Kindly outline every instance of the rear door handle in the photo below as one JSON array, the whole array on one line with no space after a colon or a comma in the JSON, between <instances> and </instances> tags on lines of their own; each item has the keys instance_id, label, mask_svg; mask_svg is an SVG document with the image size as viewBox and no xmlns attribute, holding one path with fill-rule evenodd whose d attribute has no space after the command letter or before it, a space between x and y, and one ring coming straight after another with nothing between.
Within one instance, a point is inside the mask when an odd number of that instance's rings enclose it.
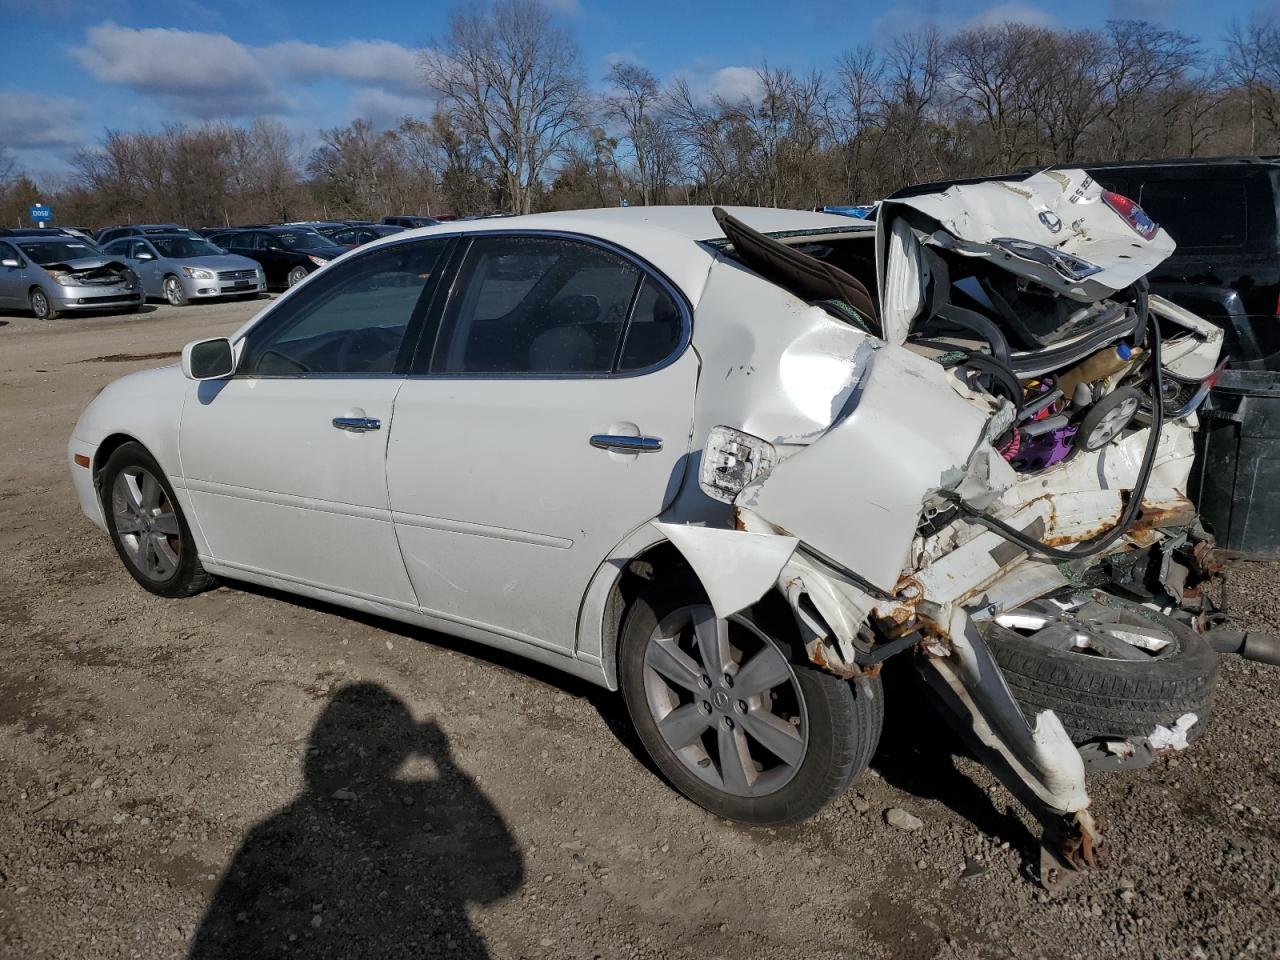
<instances>
[{"instance_id":1,"label":"rear door handle","mask_svg":"<svg viewBox=\"0 0 1280 960\"><path fill-rule=\"evenodd\" d=\"M607 450L636 453L661 451L663 446L663 439L654 437L602 434L591 436L590 442L593 447Z\"/></svg>"},{"instance_id":2,"label":"rear door handle","mask_svg":"<svg viewBox=\"0 0 1280 960\"><path fill-rule=\"evenodd\" d=\"M381 423L379 419L363 417L334 417L331 424L336 428L351 432L365 432L380 429Z\"/></svg>"}]
</instances>

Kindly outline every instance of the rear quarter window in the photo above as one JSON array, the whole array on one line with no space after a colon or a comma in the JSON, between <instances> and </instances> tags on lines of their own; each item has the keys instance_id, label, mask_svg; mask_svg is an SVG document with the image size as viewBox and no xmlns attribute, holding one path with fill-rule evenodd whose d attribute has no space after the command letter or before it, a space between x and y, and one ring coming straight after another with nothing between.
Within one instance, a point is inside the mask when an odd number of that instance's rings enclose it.
<instances>
[{"instance_id":1,"label":"rear quarter window","mask_svg":"<svg viewBox=\"0 0 1280 960\"><path fill-rule=\"evenodd\" d=\"M1181 248L1239 248L1247 244L1249 224L1246 184L1241 180L1184 179L1180 180L1150 181L1144 184L1138 202L1170 235Z\"/></svg>"}]
</instances>

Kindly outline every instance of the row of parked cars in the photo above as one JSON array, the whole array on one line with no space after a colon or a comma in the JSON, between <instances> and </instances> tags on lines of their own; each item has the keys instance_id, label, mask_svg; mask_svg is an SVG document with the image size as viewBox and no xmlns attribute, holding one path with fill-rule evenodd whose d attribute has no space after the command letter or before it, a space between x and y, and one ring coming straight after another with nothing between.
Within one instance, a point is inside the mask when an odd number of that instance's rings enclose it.
<instances>
[{"instance_id":1,"label":"row of parked cars","mask_svg":"<svg viewBox=\"0 0 1280 960\"><path fill-rule=\"evenodd\" d=\"M433 225L441 221L421 216L391 216L378 223L359 220L325 221L194 229L171 223L121 225L103 229L95 235L75 227L0 229L0 309L28 309L39 319L52 320L62 314L80 311L135 312L150 298L181 306L200 300L230 297L258 297L270 288L290 288L322 265L355 247L407 229Z\"/></svg>"}]
</instances>

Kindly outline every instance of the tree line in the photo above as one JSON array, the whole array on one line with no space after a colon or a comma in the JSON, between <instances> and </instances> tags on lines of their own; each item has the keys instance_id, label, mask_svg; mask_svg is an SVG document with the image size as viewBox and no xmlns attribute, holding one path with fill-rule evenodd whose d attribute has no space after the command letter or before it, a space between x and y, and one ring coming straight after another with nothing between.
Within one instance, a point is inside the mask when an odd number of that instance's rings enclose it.
<instances>
[{"instance_id":1,"label":"tree line","mask_svg":"<svg viewBox=\"0 0 1280 960\"><path fill-rule=\"evenodd\" d=\"M684 75L663 81L642 64L619 60L601 77L589 78L575 37L534 0L500 0L454 10L444 35L421 54L424 114L383 129L362 118L322 132L306 149L279 120L166 126L157 131L108 131L98 144L75 152L69 176L37 184L0 147L0 223L16 223L36 198L54 203L59 220L89 225L160 220L205 225L269 220L374 217L389 213L472 214L669 203L730 203L801 208L873 201L909 183L1062 163L1280 152L1280 27L1265 17L1234 23L1211 51L1198 37L1143 21L1109 21L1101 29L1065 30L1013 22L975 26L948 34L929 24L879 43L850 48L825 68L806 72L763 62L731 93L709 91Z\"/></svg>"}]
</instances>

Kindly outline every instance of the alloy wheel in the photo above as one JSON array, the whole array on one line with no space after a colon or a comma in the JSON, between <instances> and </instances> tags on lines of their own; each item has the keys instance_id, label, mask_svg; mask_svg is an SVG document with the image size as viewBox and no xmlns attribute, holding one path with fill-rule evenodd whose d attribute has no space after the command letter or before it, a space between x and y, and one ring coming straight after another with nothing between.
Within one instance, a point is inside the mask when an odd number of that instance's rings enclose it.
<instances>
[{"instance_id":1,"label":"alloy wheel","mask_svg":"<svg viewBox=\"0 0 1280 960\"><path fill-rule=\"evenodd\" d=\"M32 292L31 297L31 305L33 313L37 319L44 319L49 315L50 309L50 305L46 294L42 291L38 289Z\"/></svg>"},{"instance_id":2,"label":"alloy wheel","mask_svg":"<svg viewBox=\"0 0 1280 960\"><path fill-rule=\"evenodd\" d=\"M173 306L182 306L185 302L185 294L179 281L174 277L170 277L165 280L164 287L164 291L167 302Z\"/></svg>"},{"instance_id":3,"label":"alloy wheel","mask_svg":"<svg viewBox=\"0 0 1280 960\"><path fill-rule=\"evenodd\" d=\"M760 797L778 791L797 774L808 748L808 728L803 694L787 657L760 629L744 618L718 619L709 605L696 605L678 608L658 623L647 642L644 659L643 684L648 707L666 746L692 774L714 788L735 796Z\"/></svg>"},{"instance_id":4,"label":"alloy wheel","mask_svg":"<svg viewBox=\"0 0 1280 960\"><path fill-rule=\"evenodd\" d=\"M159 480L146 468L137 465L124 467L116 476L111 493L111 505L114 527L127 558L138 572L153 582L161 582L170 578L178 568L182 548L180 528L175 507Z\"/></svg>"},{"instance_id":5,"label":"alloy wheel","mask_svg":"<svg viewBox=\"0 0 1280 960\"><path fill-rule=\"evenodd\" d=\"M1148 661L1161 659L1176 652L1177 644L1170 633L1138 614L1091 599L1081 603L1051 599L1042 599L994 617L994 624L1020 635L1024 642L1051 649L1114 660Z\"/></svg>"},{"instance_id":6,"label":"alloy wheel","mask_svg":"<svg viewBox=\"0 0 1280 960\"><path fill-rule=\"evenodd\" d=\"M287 274L287 283L290 288L306 278L308 273L304 267L295 267Z\"/></svg>"}]
</instances>

